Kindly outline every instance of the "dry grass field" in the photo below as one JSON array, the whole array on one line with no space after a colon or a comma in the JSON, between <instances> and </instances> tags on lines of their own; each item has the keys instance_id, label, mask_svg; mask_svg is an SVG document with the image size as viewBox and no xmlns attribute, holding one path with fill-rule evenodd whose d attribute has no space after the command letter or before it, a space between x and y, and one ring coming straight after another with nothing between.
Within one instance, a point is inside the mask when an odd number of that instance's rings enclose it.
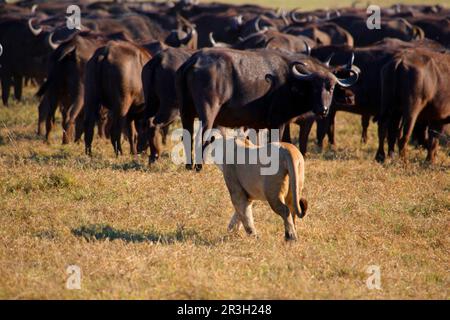
<instances>
[{"instance_id":1,"label":"dry grass field","mask_svg":"<svg viewBox=\"0 0 450 320\"><path fill-rule=\"evenodd\" d=\"M367 7L368 3L381 6L388 6L399 3L418 4L435 4L440 3L448 5L448 0L409 0L405 1L391 0L378 0L374 1L360 0L322 0L310 1L288 0L227 0L222 2L241 4L244 2L250 4L264 5L270 7L279 7L288 9L293 8L299 8L304 10L308 10L320 8L332 8L347 7L355 3L357 7ZM217 2L217 0L205 0L201 2Z\"/></svg>"},{"instance_id":2,"label":"dry grass field","mask_svg":"<svg viewBox=\"0 0 450 320\"><path fill-rule=\"evenodd\" d=\"M126 298L175 299L215 299L250 298L263 299L408 298L431 298L446 299L450 297L449 259L450 165L449 149L440 149L437 165L424 164L425 151L410 148L409 164L396 160L380 166L373 160L376 144L376 127L371 125L368 145L360 145L359 117L346 114L337 114L337 149L318 153L311 138L311 152L306 161L306 195L310 204L309 216L297 222L299 242L285 244L283 222L265 203L257 204L254 211L259 238L254 239L242 234L227 234L226 227L233 210L220 170L209 165L199 174L172 164L168 155L150 169L144 156L136 163L127 155L115 159L109 141L95 139L93 159L83 155L83 144L62 146L59 126L50 146L35 135L37 102L32 96L33 90L27 90L25 102L0 109L0 298L15 299L35 298L80 299ZM66 290L66 267L77 264L82 270L81 290ZM366 285L368 265L378 265L381 270L381 290L369 290Z\"/></svg>"}]
</instances>

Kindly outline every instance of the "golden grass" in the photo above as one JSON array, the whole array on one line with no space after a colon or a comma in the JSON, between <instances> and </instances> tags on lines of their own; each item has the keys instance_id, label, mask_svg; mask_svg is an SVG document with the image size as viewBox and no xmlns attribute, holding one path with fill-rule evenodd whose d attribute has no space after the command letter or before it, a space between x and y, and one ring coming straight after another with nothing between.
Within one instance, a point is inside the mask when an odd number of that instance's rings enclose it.
<instances>
[{"instance_id":1,"label":"golden grass","mask_svg":"<svg viewBox=\"0 0 450 320\"><path fill-rule=\"evenodd\" d=\"M425 151L411 149L410 162L406 165L397 160L381 166L373 160L376 143L375 125L371 126L369 145L361 146L359 140L360 132L359 117L346 114L337 114L337 150L317 153L314 146L306 162L306 195L310 204L309 216L297 223L299 242L292 244L285 244L282 220L265 204L259 202L254 210L259 239L253 239L242 234L227 235L226 226L233 211L221 174L215 167L208 166L199 174L174 165L166 155L160 163L148 169L145 158L134 164L128 155L116 159L108 141L95 140L93 159L84 156L82 145L60 146L61 130L57 130L52 146L35 137L36 103L28 89L25 103L13 105L10 109L0 107L0 298L31 298L94 299L107 298L193 299L270 298L281 299L388 298L449 298L449 216L450 206L449 149L440 150L437 165L424 165ZM65 289L67 265L79 265L82 270L82 290ZM365 286L368 265L380 265L382 290L370 290Z\"/></svg>"},{"instance_id":2,"label":"golden grass","mask_svg":"<svg viewBox=\"0 0 450 320\"><path fill-rule=\"evenodd\" d=\"M222 2L236 4L240 4L245 3L277 8L278 7L289 9L294 8L300 8L300 10L309 10L321 8L338 8L351 6L356 0L323 0L309 1L287 0L245 0L247 1L239 0L227 0ZM390 0L379 0L375 1L358 1L357 7L367 7L369 3L378 5L384 7L399 3L418 4L428 4L430 5L439 3L448 5L448 2L444 0L410 0L406 1ZM203 2L218 2L215 0L206 0Z\"/></svg>"}]
</instances>

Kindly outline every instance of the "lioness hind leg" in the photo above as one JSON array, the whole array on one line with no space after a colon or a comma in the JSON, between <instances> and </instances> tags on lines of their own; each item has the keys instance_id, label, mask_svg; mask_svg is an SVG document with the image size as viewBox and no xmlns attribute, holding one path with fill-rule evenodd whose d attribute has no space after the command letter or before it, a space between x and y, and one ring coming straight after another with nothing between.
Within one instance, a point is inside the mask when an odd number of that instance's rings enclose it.
<instances>
[{"instance_id":1,"label":"lioness hind leg","mask_svg":"<svg viewBox=\"0 0 450 320\"><path fill-rule=\"evenodd\" d=\"M228 227L228 231L231 232L238 231L241 229L242 223L240 219L239 213L237 212L235 212L232 217L229 223Z\"/></svg>"},{"instance_id":2,"label":"lioness hind leg","mask_svg":"<svg viewBox=\"0 0 450 320\"><path fill-rule=\"evenodd\" d=\"M292 214L291 213L289 207L284 204L280 199L276 198L274 199L268 199L268 201L271 207L275 212L281 216L284 222L285 230L285 238L287 241L290 240L297 240L296 230L295 227Z\"/></svg>"}]
</instances>

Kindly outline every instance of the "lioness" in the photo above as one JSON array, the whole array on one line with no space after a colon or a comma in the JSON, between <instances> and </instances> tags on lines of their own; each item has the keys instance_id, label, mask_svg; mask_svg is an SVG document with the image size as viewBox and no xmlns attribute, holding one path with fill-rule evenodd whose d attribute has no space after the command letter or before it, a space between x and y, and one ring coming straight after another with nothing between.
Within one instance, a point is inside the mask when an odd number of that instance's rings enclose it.
<instances>
[{"instance_id":1,"label":"lioness","mask_svg":"<svg viewBox=\"0 0 450 320\"><path fill-rule=\"evenodd\" d=\"M307 200L300 197L304 182L304 159L299 150L293 144L275 142L263 147L255 145L248 140L239 138L235 140L235 151L248 154L251 150L267 154L267 149L278 151L278 158L279 166L277 172L273 175L261 175L261 169L266 166L261 164L259 156L255 164L239 164L235 161L231 164L226 164L225 159L226 155L224 151L224 165L218 165L222 171L235 211L228 227L229 232L239 228L242 223L248 235L256 235L253 219L252 206L254 200L264 200L268 202L272 209L283 218L285 229L285 240L296 240L295 217L303 218L307 210Z\"/></svg>"}]
</instances>

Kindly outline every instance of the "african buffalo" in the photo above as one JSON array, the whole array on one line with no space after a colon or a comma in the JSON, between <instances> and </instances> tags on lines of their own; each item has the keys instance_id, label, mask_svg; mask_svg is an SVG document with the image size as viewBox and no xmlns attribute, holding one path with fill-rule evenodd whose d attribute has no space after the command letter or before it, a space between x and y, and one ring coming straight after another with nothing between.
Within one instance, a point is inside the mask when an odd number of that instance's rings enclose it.
<instances>
[{"instance_id":1,"label":"african buffalo","mask_svg":"<svg viewBox=\"0 0 450 320\"><path fill-rule=\"evenodd\" d=\"M348 78L344 79L337 78L326 66L314 58L299 54L290 54L272 50L243 51L221 48L219 49L205 49L196 53L183 64L177 72L177 92L181 102L181 115L183 127L193 136L194 117L198 116L202 124L202 137L206 130L211 129L215 126L232 127L239 127L279 129L283 133L285 124L300 115L311 110L320 115L326 116L332 101L335 86L349 87L358 80L358 72L353 68ZM188 167L191 165L192 145L189 141L184 141ZM268 84L267 76L272 80Z\"/></svg>"},{"instance_id":2,"label":"african buffalo","mask_svg":"<svg viewBox=\"0 0 450 320\"><path fill-rule=\"evenodd\" d=\"M308 53L311 47L315 47L315 42L311 39L305 36L295 36L267 29L252 34L244 38L240 38L238 42L233 45L228 45L225 43L217 43L214 38L212 32L210 35L210 40L214 48L215 47L228 47L240 50L264 48L284 51L302 53L300 52Z\"/></svg>"},{"instance_id":3,"label":"african buffalo","mask_svg":"<svg viewBox=\"0 0 450 320\"><path fill-rule=\"evenodd\" d=\"M326 23L320 23L308 24L305 26L295 26L297 25L290 26L282 30L283 32L294 35L298 36L300 35L308 37L312 39L319 45L347 45L353 48L354 42L353 37L348 31L334 23L324 22Z\"/></svg>"},{"instance_id":4,"label":"african buffalo","mask_svg":"<svg viewBox=\"0 0 450 320\"><path fill-rule=\"evenodd\" d=\"M382 68L382 108L379 121L379 146L376 157L377 161L384 161L385 157L384 148L384 141L388 128L396 133L400 123L403 130L398 142L400 155L404 158L406 157L406 145L412 134L416 122L429 125L428 151L427 160L434 163L438 144L439 135L442 134L444 125L450 122L450 94L448 87L450 80L450 54L438 52L422 48L410 48L397 54ZM389 153L392 157L393 150Z\"/></svg>"},{"instance_id":5,"label":"african buffalo","mask_svg":"<svg viewBox=\"0 0 450 320\"><path fill-rule=\"evenodd\" d=\"M0 43L2 43L4 49L4 53L0 58L0 63L2 67L0 74L2 86L2 99L4 106L8 105L9 94L11 86L14 86L16 99L20 100L22 93L22 82L25 77L34 78L43 81L46 76L46 68L48 56L54 49L50 44L49 39L51 32L33 26L33 20L13 19L0 22Z\"/></svg>"},{"instance_id":6,"label":"african buffalo","mask_svg":"<svg viewBox=\"0 0 450 320\"><path fill-rule=\"evenodd\" d=\"M151 163L157 160L160 156L162 147L160 143L160 130L171 124L180 115L180 103L177 97L175 84L177 69L191 56L194 51L182 48L168 48L155 56L145 65L142 71L142 79L145 101L145 115L144 119L149 121L148 133L143 135L148 137L150 152L149 162Z\"/></svg>"},{"instance_id":7,"label":"african buffalo","mask_svg":"<svg viewBox=\"0 0 450 320\"><path fill-rule=\"evenodd\" d=\"M413 25L403 18L391 19L382 19L380 29L368 29L367 24L367 17L358 15L344 15L335 18L330 21L338 25L348 31L353 37L355 46L360 47L370 45L389 37L392 38L396 38L405 41L419 40L424 38L424 32L420 27Z\"/></svg>"},{"instance_id":8,"label":"african buffalo","mask_svg":"<svg viewBox=\"0 0 450 320\"><path fill-rule=\"evenodd\" d=\"M135 123L142 116L144 109L144 98L141 77L142 68L151 58L150 53L142 47L126 41L110 41L104 47L98 48L86 66L84 103L85 107L85 153L91 156L94 125L99 116L101 106L106 107L110 112L112 117L111 140L116 156L122 153L121 136L122 131L126 130L130 144L131 153L137 156L137 135Z\"/></svg>"},{"instance_id":9,"label":"african buffalo","mask_svg":"<svg viewBox=\"0 0 450 320\"><path fill-rule=\"evenodd\" d=\"M36 95L43 98L39 106L38 135L42 134L44 123L46 123L46 141L49 141L49 137L54 123L55 113L59 104L61 106L63 133L63 144L67 144L74 140L77 141L81 138L83 118L82 114L84 103L84 72L87 62L92 56L96 49L104 45L111 39L125 39L125 34L114 34L107 36L90 32L81 32L76 34L70 39L62 44L54 51L49 60L49 68L47 80L42 85ZM77 126L77 133L74 137L75 123Z\"/></svg>"},{"instance_id":10,"label":"african buffalo","mask_svg":"<svg viewBox=\"0 0 450 320\"><path fill-rule=\"evenodd\" d=\"M336 111L344 111L361 115L362 133L361 139L364 144L367 140L367 132L371 117L377 116L380 111L381 101L380 70L398 51L408 47L427 47L436 50L442 50L442 46L435 42L430 40L422 40L410 42L406 42L396 39L390 39L389 38L370 46L362 48L353 48L346 46L325 46L312 49L312 55L323 61L329 60L332 57L331 61L333 65L343 65L347 63L350 56L354 54L355 63L362 71L359 81L351 88L340 92L344 95L337 95L330 110L330 115L326 118L317 121L317 144L322 148L324 136L328 134L329 143L334 146L335 142L334 126ZM302 153L306 154L308 137L314 120L310 120L299 123L301 127L299 143Z\"/></svg>"}]
</instances>

